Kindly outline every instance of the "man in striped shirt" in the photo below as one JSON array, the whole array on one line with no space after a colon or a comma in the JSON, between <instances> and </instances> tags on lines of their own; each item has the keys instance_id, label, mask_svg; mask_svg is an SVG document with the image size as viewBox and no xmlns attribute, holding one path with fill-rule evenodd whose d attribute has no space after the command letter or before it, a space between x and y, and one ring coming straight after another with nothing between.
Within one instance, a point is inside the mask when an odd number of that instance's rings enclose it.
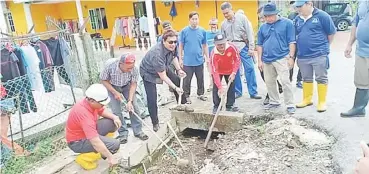
<instances>
[{"instance_id":1,"label":"man in striped shirt","mask_svg":"<svg viewBox=\"0 0 369 174\"><path fill-rule=\"evenodd\" d=\"M109 104L112 112L120 118L122 125L118 130L119 134L117 138L123 144L127 143L128 133L127 125L124 119L121 106L123 101L122 94L127 101L127 109L130 113L131 126L133 130L134 136L142 140L147 140L149 137L142 132L142 124L138 118L134 115L133 115L131 111L138 113L139 110L135 96L139 74L138 70L135 66L135 56L130 53L121 56L121 58L107 65L100 75L100 79L102 80L102 83L108 90L111 101Z\"/></svg>"}]
</instances>

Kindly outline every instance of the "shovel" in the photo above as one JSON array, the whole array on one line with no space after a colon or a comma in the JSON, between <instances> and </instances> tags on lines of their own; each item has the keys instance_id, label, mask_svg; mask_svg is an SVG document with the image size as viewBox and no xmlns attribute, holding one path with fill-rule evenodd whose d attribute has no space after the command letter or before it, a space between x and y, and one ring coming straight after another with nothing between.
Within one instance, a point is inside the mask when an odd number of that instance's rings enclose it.
<instances>
[{"instance_id":1,"label":"shovel","mask_svg":"<svg viewBox=\"0 0 369 174\"><path fill-rule=\"evenodd\" d=\"M207 149L208 144L214 127L216 122L221 109L222 108L224 108L225 103L227 94L230 86L231 85L231 81L229 81L227 85L227 87L225 93L222 94L221 100L216 112L215 117L214 117L211 125L208 131L208 132L207 136L205 140L204 148Z\"/></svg>"},{"instance_id":2,"label":"shovel","mask_svg":"<svg viewBox=\"0 0 369 174\"><path fill-rule=\"evenodd\" d=\"M182 96L184 94L179 94L179 96L178 100L177 105L174 109L178 111L185 111L185 109L186 109L184 105L181 104ZM180 78L180 88L183 89L183 79L185 78L181 77Z\"/></svg>"}]
</instances>

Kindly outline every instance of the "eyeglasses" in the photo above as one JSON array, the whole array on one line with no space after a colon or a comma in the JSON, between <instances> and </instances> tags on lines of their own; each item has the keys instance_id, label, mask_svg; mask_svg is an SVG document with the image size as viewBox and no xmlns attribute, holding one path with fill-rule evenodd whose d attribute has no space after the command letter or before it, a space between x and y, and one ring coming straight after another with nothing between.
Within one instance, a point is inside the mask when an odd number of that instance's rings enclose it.
<instances>
[{"instance_id":1,"label":"eyeglasses","mask_svg":"<svg viewBox=\"0 0 369 174\"><path fill-rule=\"evenodd\" d=\"M166 41L170 44L176 44L178 42L176 41Z\"/></svg>"}]
</instances>

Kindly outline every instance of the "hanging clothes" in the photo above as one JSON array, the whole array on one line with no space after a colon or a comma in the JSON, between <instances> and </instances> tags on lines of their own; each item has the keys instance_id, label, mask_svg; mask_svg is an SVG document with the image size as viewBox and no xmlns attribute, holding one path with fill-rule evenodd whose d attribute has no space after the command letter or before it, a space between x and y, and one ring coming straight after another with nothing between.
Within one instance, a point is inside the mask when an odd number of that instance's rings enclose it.
<instances>
[{"instance_id":1,"label":"hanging clothes","mask_svg":"<svg viewBox=\"0 0 369 174\"><path fill-rule=\"evenodd\" d=\"M128 27L127 25L128 35L129 39L131 40L133 35L134 23L131 16L130 18L129 16L128 21Z\"/></svg>"},{"instance_id":2,"label":"hanging clothes","mask_svg":"<svg viewBox=\"0 0 369 174\"><path fill-rule=\"evenodd\" d=\"M46 40L42 40L43 44L44 42L45 44L49 50L52 57L53 63L54 61L54 66L56 66L57 71L60 77L62 77L64 81L68 84L72 83L71 82L69 76L66 71L64 65L63 67L64 63L62 53L59 40L52 37L52 38Z\"/></svg>"},{"instance_id":3,"label":"hanging clothes","mask_svg":"<svg viewBox=\"0 0 369 174\"><path fill-rule=\"evenodd\" d=\"M144 33L148 33L149 32L148 25L148 20L146 16L143 16L139 18L139 21L140 31Z\"/></svg>"},{"instance_id":4,"label":"hanging clothes","mask_svg":"<svg viewBox=\"0 0 369 174\"><path fill-rule=\"evenodd\" d=\"M116 34L120 36L122 35L123 31L122 30L122 26L121 28L122 23L120 22L120 18L117 18L115 21L115 25L114 25L116 30Z\"/></svg>"},{"instance_id":5,"label":"hanging clothes","mask_svg":"<svg viewBox=\"0 0 369 174\"><path fill-rule=\"evenodd\" d=\"M41 74L39 66L40 64L40 60L34 48L29 45L28 45L20 47L20 48L23 52L23 55L25 59L28 66L26 69L27 73L31 83L31 87L33 90L40 91L44 91L44 89L42 81Z\"/></svg>"},{"instance_id":6,"label":"hanging clothes","mask_svg":"<svg viewBox=\"0 0 369 174\"><path fill-rule=\"evenodd\" d=\"M11 52L6 49L1 49L1 74L4 76L1 80L3 85L7 92L7 96L5 98L15 97L19 95L19 102L15 99L16 106L20 106L21 113L25 114L26 113L30 113L29 106L33 112L37 112L37 107L31 90L31 86L28 75L21 76L19 69L25 69L25 67L18 67L20 61L24 60L22 49L17 48ZM20 64L28 67L28 63L27 65L25 61ZM20 55L21 58L19 59L14 52Z\"/></svg>"},{"instance_id":7,"label":"hanging clothes","mask_svg":"<svg viewBox=\"0 0 369 174\"><path fill-rule=\"evenodd\" d=\"M44 66L42 67L40 66L41 71L41 75L43 83L44 89L46 93L50 92L55 91L55 87L53 75L53 70L52 65L53 67L53 61L50 53L46 45L42 42L38 40L35 44L34 42L34 47L39 57L41 59L39 60L44 62Z\"/></svg>"},{"instance_id":8,"label":"hanging clothes","mask_svg":"<svg viewBox=\"0 0 369 174\"><path fill-rule=\"evenodd\" d=\"M126 18L122 19L122 24L125 38L126 37L129 35L128 28L128 20L129 19Z\"/></svg>"},{"instance_id":9,"label":"hanging clothes","mask_svg":"<svg viewBox=\"0 0 369 174\"><path fill-rule=\"evenodd\" d=\"M61 53L64 64L64 70L69 80L69 82L65 81L69 84L73 86L74 86L76 81L75 78L76 78L74 73L72 73L72 68L70 64L69 56L71 55L71 50L68 44L65 40L64 38L59 38L59 41Z\"/></svg>"}]
</instances>

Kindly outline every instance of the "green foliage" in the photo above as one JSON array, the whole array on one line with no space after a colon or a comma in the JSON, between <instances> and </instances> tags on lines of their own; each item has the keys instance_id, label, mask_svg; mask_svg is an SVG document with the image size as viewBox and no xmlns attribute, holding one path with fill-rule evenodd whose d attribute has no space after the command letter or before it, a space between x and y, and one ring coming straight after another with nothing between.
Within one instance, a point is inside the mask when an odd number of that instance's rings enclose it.
<instances>
[{"instance_id":1,"label":"green foliage","mask_svg":"<svg viewBox=\"0 0 369 174\"><path fill-rule=\"evenodd\" d=\"M38 143L36 148L30 156L15 156L13 153L12 156L7 160L6 160L5 164L2 168L2 169L1 173L8 174L19 174L29 170L34 164L40 161L46 157L48 157L54 154L56 150L53 145L52 139L48 138Z\"/></svg>"}]
</instances>

